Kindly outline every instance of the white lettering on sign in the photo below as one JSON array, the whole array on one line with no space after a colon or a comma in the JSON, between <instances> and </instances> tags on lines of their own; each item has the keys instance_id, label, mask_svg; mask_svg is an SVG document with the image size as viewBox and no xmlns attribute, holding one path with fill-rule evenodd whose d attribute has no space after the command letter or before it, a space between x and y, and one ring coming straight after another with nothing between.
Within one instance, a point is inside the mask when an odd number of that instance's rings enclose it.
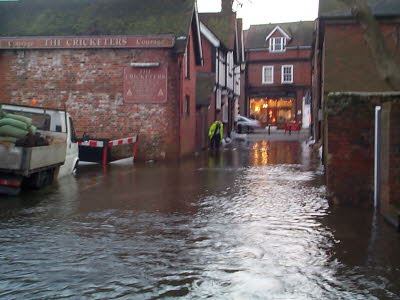
<instances>
[{"instance_id":1,"label":"white lettering on sign","mask_svg":"<svg viewBox=\"0 0 400 300\"><path fill-rule=\"evenodd\" d=\"M159 37L142 37L128 36L120 37L116 36L116 37L65 37L23 38L0 38L0 49L17 49L24 48L41 49L48 48L52 49L63 48L152 48L173 47L175 40L173 36Z\"/></svg>"},{"instance_id":2,"label":"white lettering on sign","mask_svg":"<svg viewBox=\"0 0 400 300\"><path fill-rule=\"evenodd\" d=\"M145 67L139 68L126 67L124 71L124 94L125 96L124 101L127 103L165 103L167 100L167 66L162 64L158 67L153 67L149 68Z\"/></svg>"}]
</instances>

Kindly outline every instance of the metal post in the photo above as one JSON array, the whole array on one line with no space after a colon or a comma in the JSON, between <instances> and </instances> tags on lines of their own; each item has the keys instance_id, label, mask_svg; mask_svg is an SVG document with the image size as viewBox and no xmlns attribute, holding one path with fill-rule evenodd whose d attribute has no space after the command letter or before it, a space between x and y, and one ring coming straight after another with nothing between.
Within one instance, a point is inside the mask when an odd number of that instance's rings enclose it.
<instances>
[{"instance_id":1,"label":"metal post","mask_svg":"<svg viewBox=\"0 0 400 300\"><path fill-rule=\"evenodd\" d=\"M104 145L103 151L103 155L102 159L103 157L102 161L102 165L105 166L107 165L107 151L108 145Z\"/></svg>"},{"instance_id":2,"label":"metal post","mask_svg":"<svg viewBox=\"0 0 400 300\"><path fill-rule=\"evenodd\" d=\"M374 163L374 206L377 210L380 205L380 192L381 170L381 160L380 162L381 146L381 106L377 106L376 108L375 106L375 147L374 154L375 152Z\"/></svg>"}]
</instances>

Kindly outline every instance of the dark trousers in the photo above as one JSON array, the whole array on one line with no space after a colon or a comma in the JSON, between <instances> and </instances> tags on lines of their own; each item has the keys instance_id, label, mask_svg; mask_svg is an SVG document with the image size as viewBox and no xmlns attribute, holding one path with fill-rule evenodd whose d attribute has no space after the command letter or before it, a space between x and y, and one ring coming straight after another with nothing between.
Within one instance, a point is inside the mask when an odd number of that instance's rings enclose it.
<instances>
[{"instance_id":1,"label":"dark trousers","mask_svg":"<svg viewBox=\"0 0 400 300\"><path fill-rule=\"evenodd\" d=\"M210 148L213 149L219 149L220 145L220 136L221 135L217 134L213 136L210 142Z\"/></svg>"}]
</instances>

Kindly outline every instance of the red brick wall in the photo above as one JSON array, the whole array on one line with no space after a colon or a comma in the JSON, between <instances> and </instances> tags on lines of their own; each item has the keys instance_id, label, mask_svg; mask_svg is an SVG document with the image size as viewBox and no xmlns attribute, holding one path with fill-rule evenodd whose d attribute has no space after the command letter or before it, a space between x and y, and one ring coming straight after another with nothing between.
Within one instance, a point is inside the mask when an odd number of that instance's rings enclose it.
<instances>
[{"instance_id":1,"label":"red brick wall","mask_svg":"<svg viewBox=\"0 0 400 300\"><path fill-rule=\"evenodd\" d=\"M198 66L197 69L198 72L205 73L214 72L212 71L213 57L213 52L215 52L215 49L211 43L202 35L202 42L203 52L204 62L203 66ZM214 60L215 60L216 59L214 54ZM214 65L215 65L215 61L214 61Z\"/></svg>"},{"instance_id":2,"label":"red brick wall","mask_svg":"<svg viewBox=\"0 0 400 300\"><path fill-rule=\"evenodd\" d=\"M324 94L334 91L365 91L370 92L391 91L389 87L379 76L372 56L363 36L360 26L356 24L327 24L325 28L324 74ZM385 37L387 47L400 63L400 51L398 51L398 37L400 33L400 28L398 24L386 24L380 26Z\"/></svg>"},{"instance_id":3,"label":"red brick wall","mask_svg":"<svg viewBox=\"0 0 400 300\"><path fill-rule=\"evenodd\" d=\"M74 118L77 133L80 137L84 131L95 137L108 138L117 138L140 134L140 142L138 155L140 159L152 159L176 157L179 153L179 147L176 127L178 123L177 74L178 74L177 59L172 56L169 50L107 49L85 50L77 50L42 50L2 51L0 55L0 80L1 84L0 95L0 101L17 104L29 104L31 99L36 99L41 106L61 108L65 105ZM166 104L125 104L123 98L123 69L133 61L148 62L159 62L164 65L168 65L168 99ZM189 151L189 146L185 146L185 150Z\"/></svg>"},{"instance_id":4,"label":"red brick wall","mask_svg":"<svg viewBox=\"0 0 400 300\"><path fill-rule=\"evenodd\" d=\"M246 53L247 57L247 61L260 60L268 60L293 59L300 58L311 59L311 49L299 49L297 50L293 49L289 49L284 52L270 52L266 49L265 51L247 51Z\"/></svg>"},{"instance_id":5,"label":"red brick wall","mask_svg":"<svg viewBox=\"0 0 400 300\"><path fill-rule=\"evenodd\" d=\"M293 62L290 61L286 62L279 62L271 63L273 62L255 63L249 63L248 68L248 87L259 87L268 88L277 86L300 85L306 85L311 87L311 61L305 62ZM294 84L281 84L281 67L284 65L293 65L293 76ZM262 70L263 66L274 66L274 84L262 84Z\"/></svg>"},{"instance_id":6,"label":"red brick wall","mask_svg":"<svg viewBox=\"0 0 400 300\"><path fill-rule=\"evenodd\" d=\"M189 36L190 64L190 74L188 78L185 78L185 65L184 61L181 65L181 80L180 109L180 116L181 114L180 123L180 155L183 156L194 153L196 144L196 103L195 99L196 93L196 69L194 47L193 38L193 34L191 31ZM188 96L190 100L190 113L188 114L185 113L186 97Z\"/></svg>"},{"instance_id":7,"label":"red brick wall","mask_svg":"<svg viewBox=\"0 0 400 300\"><path fill-rule=\"evenodd\" d=\"M400 100L398 100L382 104L382 125L381 130L382 136L381 159L381 165L382 169L381 178L381 209L382 213L398 226L400 226L400 196L400 129Z\"/></svg>"},{"instance_id":8,"label":"red brick wall","mask_svg":"<svg viewBox=\"0 0 400 300\"><path fill-rule=\"evenodd\" d=\"M383 97L377 96L364 96L357 94L337 94L328 96L325 118L325 141L324 145L325 157L326 176L329 199L336 204L357 205L368 207L373 205L374 185L374 134L375 106L379 105L383 101Z\"/></svg>"}]
</instances>

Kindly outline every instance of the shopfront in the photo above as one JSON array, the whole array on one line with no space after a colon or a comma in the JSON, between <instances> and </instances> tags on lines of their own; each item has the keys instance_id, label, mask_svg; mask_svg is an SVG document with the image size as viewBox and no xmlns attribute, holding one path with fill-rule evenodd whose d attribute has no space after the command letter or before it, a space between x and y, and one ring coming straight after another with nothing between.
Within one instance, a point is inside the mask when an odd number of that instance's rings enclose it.
<instances>
[{"instance_id":1,"label":"shopfront","mask_svg":"<svg viewBox=\"0 0 400 300\"><path fill-rule=\"evenodd\" d=\"M254 98L250 98L250 103L249 107L250 117L258 120L264 124L262 125L268 125L278 126L295 120L295 114L296 110L295 97L281 97L277 98L261 97L256 97Z\"/></svg>"}]
</instances>

